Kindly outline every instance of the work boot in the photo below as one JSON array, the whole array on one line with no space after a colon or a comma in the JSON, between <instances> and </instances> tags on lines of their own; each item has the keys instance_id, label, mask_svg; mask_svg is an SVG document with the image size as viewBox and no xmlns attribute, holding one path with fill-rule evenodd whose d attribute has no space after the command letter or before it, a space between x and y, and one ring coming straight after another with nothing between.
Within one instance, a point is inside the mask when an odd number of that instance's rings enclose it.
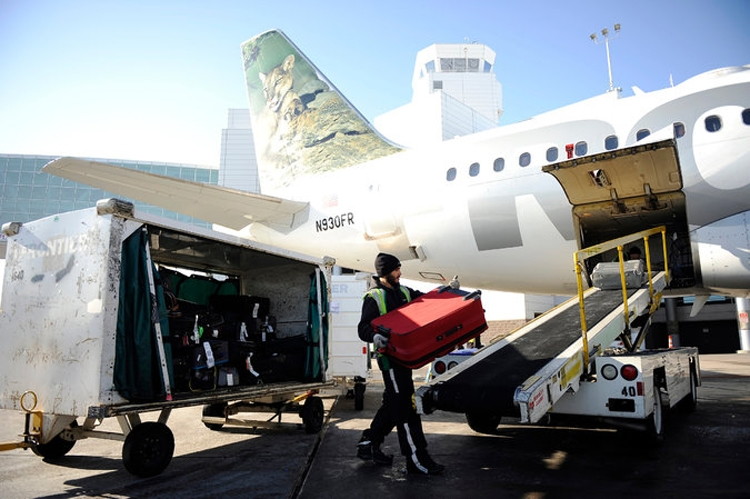
<instances>
[{"instance_id":1,"label":"work boot","mask_svg":"<svg viewBox=\"0 0 750 499\"><path fill-rule=\"evenodd\" d=\"M371 440L367 436L363 435L357 445L357 457L363 460L373 460L373 448Z\"/></svg>"},{"instance_id":2,"label":"work boot","mask_svg":"<svg viewBox=\"0 0 750 499\"><path fill-rule=\"evenodd\" d=\"M383 466L391 466L393 462L393 455L389 455L384 453L380 450L379 445L372 445L372 459L375 464Z\"/></svg>"},{"instance_id":3,"label":"work boot","mask_svg":"<svg viewBox=\"0 0 750 499\"><path fill-rule=\"evenodd\" d=\"M411 474L435 475L443 473L445 467L435 462L431 458L426 452L422 451L413 454L407 458L407 472Z\"/></svg>"}]
</instances>

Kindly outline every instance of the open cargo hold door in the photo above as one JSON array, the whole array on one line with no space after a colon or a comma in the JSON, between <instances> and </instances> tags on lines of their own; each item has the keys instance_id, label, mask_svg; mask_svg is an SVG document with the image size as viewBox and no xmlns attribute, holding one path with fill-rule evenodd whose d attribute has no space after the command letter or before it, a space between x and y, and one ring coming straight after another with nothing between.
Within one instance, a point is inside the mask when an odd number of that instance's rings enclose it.
<instances>
[{"instance_id":1,"label":"open cargo hold door","mask_svg":"<svg viewBox=\"0 0 750 499\"><path fill-rule=\"evenodd\" d=\"M556 178L564 190L572 207L572 215L580 248L587 247L628 234L663 225L667 226L670 238L668 252L675 279L673 286L690 286L694 281L686 215L685 196L682 190L682 178L676 145L674 139L668 139L546 165L543 170ZM663 265L659 252L652 248L655 265Z\"/></svg>"}]
</instances>

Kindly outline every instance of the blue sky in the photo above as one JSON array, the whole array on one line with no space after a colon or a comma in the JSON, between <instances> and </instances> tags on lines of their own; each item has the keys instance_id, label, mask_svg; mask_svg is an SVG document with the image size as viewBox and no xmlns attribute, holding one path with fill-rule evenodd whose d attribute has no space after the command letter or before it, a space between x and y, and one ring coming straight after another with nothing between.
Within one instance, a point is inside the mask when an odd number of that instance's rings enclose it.
<instances>
[{"instance_id":1,"label":"blue sky","mask_svg":"<svg viewBox=\"0 0 750 499\"><path fill-rule=\"evenodd\" d=\"M453 4L431 1L228 1L152 0L106 1L1 0L0 5L0 153L67 155L218 165L221 129L226 126L227 108L247 107L238 46L253 35L272 28L281 28L368 119L409 102L415 52L434 43L481 42L497 52L496 73L503 87L505 113L500 124L515 122L556 107L599 94L609 88L604 45L593 44L588 35L620 22L623 32L610 43L615 84L628 91L633 84L649 92L683 80L707 70L725 66L750 64L750 1L744 0L630 0L621 2L540 0L523 2L506 0L465 0Z\"/></svg>"}]
</instances>

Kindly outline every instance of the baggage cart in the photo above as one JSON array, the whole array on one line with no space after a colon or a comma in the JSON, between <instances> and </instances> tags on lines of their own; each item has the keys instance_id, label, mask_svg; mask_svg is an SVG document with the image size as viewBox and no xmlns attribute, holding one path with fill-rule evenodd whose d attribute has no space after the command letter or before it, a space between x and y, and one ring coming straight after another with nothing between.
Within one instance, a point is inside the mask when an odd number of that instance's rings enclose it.
<instances>
[{"instance_id":1,"label":"baggage cart","mask_svg":"<svg viewBox=\"0 0 750 499\"><path fill-rule=\"evenodd\" d=\"M0 344L6 353L0 368L0 409L24 409L26 417L23 442L1 445L0 449L27 448L48 459L62 457L82 438L100 438L123 441L122 457L125 469L138 476L155 476L169 466L175 441L166 423L172 409L203 404L203 423L212 430L230 424L260 426L263 422L244 421L233 417L243 411L271 411L280 423L282 412L297 411L307 432L319 432L324 420L324 407L318 393L333 386L328 369L329 292L333 258L313 258L228 235L137 212L130 203L112 199L100 201L95 208L59 214L32 222L4 224L3 231L8 240L5 274L2 287ZM122 433L97 431L99 424L107 417L116 417ZM212 304L218 302L252 305L228 311ZM158 411L158 421L141 422L141 413Z\"/></svg>"}]
</instances>

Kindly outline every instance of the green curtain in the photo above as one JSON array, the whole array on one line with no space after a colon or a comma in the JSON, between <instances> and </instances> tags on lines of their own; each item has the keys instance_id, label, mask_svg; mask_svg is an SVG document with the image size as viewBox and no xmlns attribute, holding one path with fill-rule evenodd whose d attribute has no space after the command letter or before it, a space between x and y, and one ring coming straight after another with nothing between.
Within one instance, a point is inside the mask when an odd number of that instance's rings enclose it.
<instances>
[{"instance_id":1,"label":"green curtain","mask_svg":"<svg viewBox=\"0 0 750 499\"><path fill-rule=\"evenodd\" d=\"M144 230L138 230L124 241L122 251L114 374L114 386L123 397L132 402L157 400L166 396L161 370L152 315L152 305L149 286L146 247L148 235ZM158 317L164 341L165 356L169 367L170 386L173 386L171 369L172 363L171 349L168 341L169 327L162 286L157 286ZM159 283L158 274L153 267L155 281Z\"/></svg>"},{"instance_id":2,"label":"green curtain","mask_svg":"<svg viewBox=\"0 0 750 499\"><path fill-rule=\"evenodd\" d=\"M316 272L313 272L310 277L309 302L307 328L307 347L305 365L305 378L309 380L319 380L327 368L328 350L328 316L329 308L327 296L327 285L324 275L320 276L320 303L318 303L318 294ZM320 348L321 338L323 345L323 361L321 362ZM320 320L318 310L322 310L322 325Z\"/></svg>"},{"instance_id":3,"label":"green curtain","mask_svg":"<svg viewBox=\"0 0 750 499\"><path fill-rule=\"evenodd\" d=\"M239 283L237 279L229 279L222 281L207 277L201 276L187 276L174 272L168 272L165 277L167 283L169 287L179 299L200 305L208 306L210 302L210 297L218 295L229 295L234 296L239 295Z\"/></svg>"}]
</instances>

